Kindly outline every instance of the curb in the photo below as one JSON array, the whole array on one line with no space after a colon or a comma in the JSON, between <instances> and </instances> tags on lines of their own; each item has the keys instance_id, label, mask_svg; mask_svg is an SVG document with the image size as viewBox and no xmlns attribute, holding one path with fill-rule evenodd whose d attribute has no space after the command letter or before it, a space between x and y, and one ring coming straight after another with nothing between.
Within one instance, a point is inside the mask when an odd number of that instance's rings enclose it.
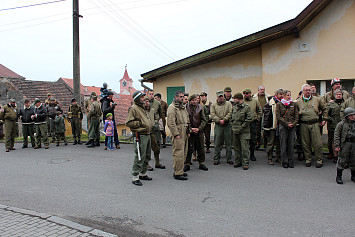
<instances>
[{"instance_id":1,"label":"curb","mask_svg":"<svg viewBox=\"0 0 355 237\"><path fill-rule=\"evenodd\" d=\"M0 209L17 213L34 217L37 217L44 220L64 226L65 226L72 229L95 236L104 237L117 237L119 236L113 234L96 229L73 222L59 217L33 211L14 207L10 207L5 205L0 204Z\"/></svg>"}]
</instances>

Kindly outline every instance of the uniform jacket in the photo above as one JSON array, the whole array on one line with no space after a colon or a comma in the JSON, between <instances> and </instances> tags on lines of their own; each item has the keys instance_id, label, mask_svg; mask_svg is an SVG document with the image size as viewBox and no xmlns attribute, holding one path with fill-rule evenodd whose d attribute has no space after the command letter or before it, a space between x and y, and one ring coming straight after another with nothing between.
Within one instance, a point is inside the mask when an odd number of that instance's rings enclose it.
<instances>
[{"instance_id":1,"label":"uniform jacket","mask_svg":"<svg viewBox=\"0 0 355 237\"><path fill-rule=\"evenodd\" d=\"M3 120L7 120L16 121L17 119L17 111L16 107L12 107L12 106L8 104L4 106L3 105L4 112L3 110L2 115L0 115L1 118L3 118Z\"/></svg>"},{"instance_id":2,"label":"uniform jacket","mask_svg":"<svg viewBox=\"0 0 355 237\"><path fill-rule=\"evenodd\" d=\"M269 99L271 96L267 94L265 94L266 105L269 101ZM260 104L259 97L258 98L258 93L257 93L253 95L253 98L259 101L259 105Z\"/></svg>"},{"instance_id":3,"label":"uniform jacket","mask_svg":"<svg viewBox=\"0 0 355 237\"><path fill-rule=\"evenodd\" d=\"M68 117L69 121L72 118L79 118L79 120L82 120L83 119L83 115L81 107L77 105L73 106L75 105L71 105L69 106Z\"/></svg>"},{"instance_id":4,"label":"uniform jacket","mask_svg":"<svg viewBox=\"0 0 355 237\"><path fill-rule=\"evenodd\" d=\"M158 100L154 99L150 101L149 100L150 106L150 108L153 108L155 112L158 116L159 117L158 121L161 117L162 119L162 108L161 104Z\"/></svg>"},{"instance_id":5,"label":"uniform jacket","mask_svg":"<svg viewBox=\"0 0 355 237\"><path fill-rule=\"evenodd\" d=\"M65 132L65 121L63 116L56 116L54 121L55 123L55 129L57 134L64 134Z\"/></svg>"},{"instance_id":6,"label":"uniform jacket","mask_svg":"<svg viewBox=\"0 0 355 237\"><path fill-rule=\"evenodd\" d=\"M238 134L250 134L250 124L252 121L252 114L250 106L244 102L240 104L235 104L232 109L231 124L233 133Z\"/></svg>"},{"instance_id":7,"label":"uniform jacket","mask_svg":"<svg viewBox=\"0 0 355 237\"><path fill-rule=\"evenodd\" d=\"M94 101L90 106L89 112L89 116L90 118L94 118L98 119L102 116L102 112L100 103L98 101Z\"/></svg>"},{"instance_id":8,"label":"uniform jacket","mask_svg":"<svg viewBox=\"0 0 355 237\"><path fill-rule=\"evenodd\" d=\"M345 102L342 106L340 114L341 114L341 119L344 119L344 115L343 115L345 108L350 107L354 109L355 109L355 100L354 96L351 97L345 100Z\"/></svg>"},{"instance_id":9,"label":"uniform jacket","mask_svg":"<svg viewBox=\"0 0 355 237\"><path fill-rule=\"evenodd\" d=\"M162 100L159 102L161 103L162 113L162 118L165 118L167 115L168 104L164 101Z\"/></svg>"},{"instance_id":10,"label":"uniform jacket","mask_svg":"<svg viewBox=\"0 0 355 237\"><path fill-rule=\"evenodd\" d=\"M288 124L292 123L294 126L295 127L299 120L299 113L298 108L295 102L291 102L289 106L286 106L280 102L276 104L276 114L277 120L279 124L285 127L288 127Z\"/></svg>"},{"instance_id":11,"label":"uniform jacket","mask_svg":"<svg viewBox=\"0 0 355 237\"><path fill-rule=\"evenodd\" d=\"M211 110L212 102L211 102L207 100L205 104L204 105L201 101L201 104L204 108L205 115L207 122L207 124L211 124L212 122L211 116L210 113L211 115Z\"/></svg>"},{"instance_id":12,"label":"uniform jacket","mask_svg":"<svg viewBox=\"0 0 355 237\"><path fill-rule=\"evenodd\" d=\"M189 117L190 127L193 128L198 128L199 130L198 134L201 134L205 132L203 130L206 125L206 119L203 107L199 104L198 104L195 106L191 105L193 104L188 103L187 106L186 106ZM191 132L190 134L193 135L198 135L196 134Z\"/></svg>"},{"instance_id":13,"label":"uniform jacket","mask_svg":"<svg viewBox=\"0 0 355 237\"><path fill-rule=\"evenodd\" d=\"M47 114L47 108L42 104L38 107L39 108L35 107L35 114L36 116L34 120L35 124L45 123L46 122Z\"/></svg>"},{"instance_id":14,"label":"uniform jacket","mask_svg":"<svg viewBox=\"0 0 355 237\"><path fill-rule=\"evenodd\" d=\"M347 135L351 129L351 125L349 121L346 119L344 119L338 123L335 129L334 136L334 146L337 147L342 147L346 139Z\"/></svg>"},{"instance_id":15,"label":"uniform jacket","mask_svg":"<svg viewBox=\"0 0 355 237\"><path fill-rule=\"evenodd\" d=\"M128 113L126 120L126 126L128 126L134 134L135 133L142 134L146 134L146 135L150 134L151 128L151 123L147 110L143 108L143 105L136 103L135 103L129 108Z\"/></svg>"},{"instance_id":16,"label":"uniform jacket","mask_svg":"<svg viewBox=\"0 0 355 237\"><path fill-rule=\"evenodd\" d=\"M264 106L263 125L264 130L271 130L269 129L275 130L277 127L278 123L276 111L276 107L279 102L275 101L275 98L273 97L271 98L270 98L268 103Z\"/></svg>"},{"instance_id":17,"label":"uniform jacket","mask_svg":"<svg viewBox=\"0 0 355 237\"><path fill-rule=\"evenodd\" d=\"M328 92L323 96L323 103L326 104L330 102L330 101L335 99L333 92L333 90L332 90ZM349 93L347 91L343 90L342 89L343 99L346 100L351 97Z\"/></svg>"},{"instance_id":18,"label":"uniform jacket","mask_svg":"<svg viewBox=\"0 0 355 237\"><path fill-rule=\"evenodd\" d=\"M262 109L258 100L253 98L252 98L249 100L244 99L244 102L250 106L252 113L252 117L253 121L258 120L256 121L260 121L262 117Z\"/></svg>"},{"instance_id":19,"label":"uniform jacket","mask_svg":"<svg viewBox=\"0 0 355 237\"><path fill-rule=\"evenodd\" d=\"M328 123L327 125L328 131L334 131L336 126L341 120L341 113L340 115L341 109L342 107L345 102L344 100L339 104L334 101L328 103L326 107L326 109L324 113L324 118Z\"/></svg>"},{"instance_id":20,"label":"uniform jacket","mask_svg":"<svg viewBox=\"0 0 355 237\"><path fill-rule=\"evenodd\" d=\"M218 124L220 120L224 120L225 122L229 122L231 118L232 109L232 105L229 101L225 101L222 103L218 103L216 100L211 106L211 118L214 122Z\"/></svg>"},{"instance_id":21,"label":"uniform jacket","mask_svg":"<svg viewBox=\"0 0 355 237\"><path fill-rule=\"evenodd\" d=\"M62 111L63 112L61 108L58 104L54 103L55 104L51 103L48 105L47 106L47 114L49 117L50 118L55 119L57 115L58 110L59 111Z\"/></svg>"},{"instance_id":22,"label":"uniform jacket","mask_svg":"<svg viewBox=\"0 0 355 237\"><path fill-rule=\"evenodd\" d=\"M84 110L87 115L89 114L89 111L91 103L91 95L90 98L86 98L84 101Z\"/></svg>"},{"instance_id":23,"label":"uniform jacket","mask_svg":"<svg viewBox=\"0 0 355 237\"><path fill-rule=\"evenodd\" d=\"M32 120L31 116L35 114L35 110L34 106L29 106L27 109L24 105L24 107L20 109L18 113L18 117L20 117L22 122L22 124L33 124L34 122L34 120Z\"/></svg>"},{"instance_id":24,"label":"uniform jacket","mask_svg":"<svg viewBox=\"0 0 355 237\"><path fill-rule=\"evenodd\" d=\"M299 120L302 121L308 122L320 120L320 116L319 115L325 111L325 106L321 99L318 97L314 97L312 96L310 100L307 102L304 101L302 96L296 101L296 105L298 106L299 112L299 116L300 114ZM310 111L308 110L313 110L315 113L315 115L309 116L305 116L303 115L305 110Z\"/></svg>"},{"instance_id":25,"label":"uniform jacket","mask_svg":"<svg viewBox=\"0 0 355 237\"><path fill-rule=\"evenodd\" d=\"M189 117L187 111L185 107L182 103L179 103L174 100L169 106L168 108L167 115L167 125L170 130L172 136L175 137L179 135L183 137L187 135L189 123Z\"/></svg>"},{"instance_id":26,"label":"uniform jacket","mask_svg":"<svg viewBox=\"0 0 355 237\"><path fill-rule=\"evenodd\" d=\"M114 121L112 120L105 120L104 131L106 134L106 136L114 136Z\"/></svg>"},{"instance_id":27,"label":"uniform jacket","mask_svg":"<svg viewBox=\"0 0 355 237\"><path fill-rule=\"evenodd\" d=\"M154 108L150 108L149 106L149 109L147 109L148 116L150 120L150 133L158 132L159 130L159 115L156 113L155 112Z\"/></svg>"}]
</instances>

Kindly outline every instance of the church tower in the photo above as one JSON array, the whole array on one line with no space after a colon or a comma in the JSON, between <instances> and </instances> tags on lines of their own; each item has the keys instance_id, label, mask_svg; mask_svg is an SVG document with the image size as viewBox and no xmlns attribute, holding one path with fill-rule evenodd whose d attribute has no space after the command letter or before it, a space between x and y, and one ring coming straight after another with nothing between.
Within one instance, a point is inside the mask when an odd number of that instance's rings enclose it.
<instances>
[{"instance_id":1,"label":"church tower","mask_svg":"<svg viewBox=\"0 0 355 237\"><path fill-rule=\"evenodd\" d=\"M120 79L120 94L126 95L130 95L136 90L133 87L133 81L129 76L127 70L127 66L126 64L124 75L122 79Z\"/></svg>"}]
</instances>

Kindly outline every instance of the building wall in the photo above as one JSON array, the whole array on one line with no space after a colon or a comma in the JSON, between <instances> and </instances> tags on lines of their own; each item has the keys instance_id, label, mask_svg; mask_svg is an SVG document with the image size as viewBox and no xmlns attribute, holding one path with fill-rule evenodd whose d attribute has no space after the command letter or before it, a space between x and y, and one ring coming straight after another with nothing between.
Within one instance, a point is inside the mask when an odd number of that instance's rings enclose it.
<instances>
[{"instance_id":1,"label":"building wall","mask_svg":"<svg viewBox=\"0 0 355 237\"><path fill-rule=\"evenodd\" d=\"M262 46L263 85L264 84L268 93L272 93L275 89L282 88L291 90L294 99L304 83L309 80L328 80L337 77L342 79L355 79L354 63L355 59L355 43L354 39L355 35L355 5L353 0L347 1L337 0L332 3L319 15L301 32L299 39L291 36L276 40ZM300 52L300 44L307 43L310 51Z\"/></svg>"},{"instance_id":2,"label":"building wall","mask_svg":"<svg viewBox=\"0 0 355 237\"><path fill-rule=\"evenodd\" d=\"M129 127L128 127L124 124L120 124L116 125L118 136L123 136L122 131L122 130L126 129L126 135L130 135L129 134L131 131Z\"/></svg>"}]
</instances>

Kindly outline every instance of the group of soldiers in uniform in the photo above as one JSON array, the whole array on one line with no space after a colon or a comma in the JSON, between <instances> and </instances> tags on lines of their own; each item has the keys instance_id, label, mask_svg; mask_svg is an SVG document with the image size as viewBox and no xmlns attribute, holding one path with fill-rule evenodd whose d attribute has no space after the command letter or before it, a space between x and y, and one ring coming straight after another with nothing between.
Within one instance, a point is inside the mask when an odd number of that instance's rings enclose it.
<instances>
[{"instance_id":1,"label":"group of soldiers in uniform","mask_svg":"<svg viewBox=\"0 0 355 237\"><path fill-rule=\"evenodd\" d=\"M305 167L312 167L312 155L315 155L315 167L320 169L323 165L323 158L322 133L323 127L327 122L329 157L336 164L337 172L336 182L342 184L342 173L344 169L349 167L351 171L351 180L355 182L355 132L355 86L351 97L342 87L341 82L338 78L334 78L331 82L332 89L322 97L317 94L314 85L304 84L297 99L292 102L290 90L277 89L272 96L265 94L265 86L258 86L258 93L252 95L251 90L247 88L241 93L235 93L232 97L232 91L230 87L216 93L217 99L214 103L207 101L207 93L194 94L190 95L181 91L176 91L174 99L167 109L166 116L166 124L171 132L174 178L180 180L188 180L187 171L191 169L192 154L199 163L199 169L206 171L209 169L205 166L205 153L210 153L210 143L211 125L214 121L214 165L220 165L221 151L225 146L227 163L236 167L242 167L244 171L249 169L249 160L253 161L257 160L253 153L263 145L266 149L267 161L268 165L275 165L274 161L281 164L285 168L294 168L294 145L296 145L299 160L305 160ZM145 106L146 97L143 92L138 91L133 94L134 104L129 110L126 125L131 128L134 135L134 142L135 156L132 170L133 184L141 186L141 180L153 180L146 173L149 166L151 144L152 140L150 136L158 122L157 117L149 117L149 111L153 109ZM273 161L273 154L276 146L276 159ZM235 152L235 159L232 158L232 148Z\"/></svg>"}]
</instances>

